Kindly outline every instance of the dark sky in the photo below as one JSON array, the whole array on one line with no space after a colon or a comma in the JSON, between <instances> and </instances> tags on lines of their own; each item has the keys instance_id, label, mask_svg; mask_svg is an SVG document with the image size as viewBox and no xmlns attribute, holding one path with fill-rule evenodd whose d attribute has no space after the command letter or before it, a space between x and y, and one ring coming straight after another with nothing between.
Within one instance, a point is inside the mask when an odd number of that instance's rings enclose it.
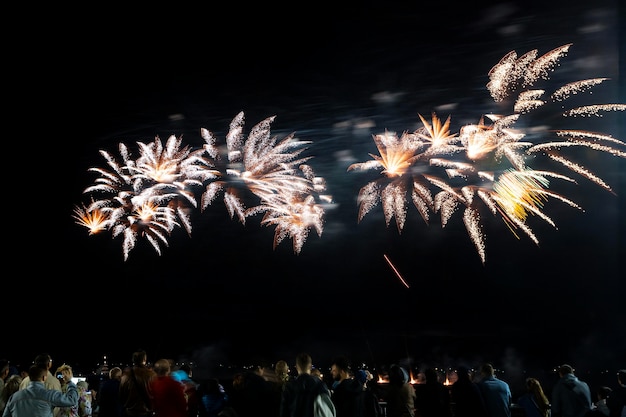
<instances>
[{"instance_id":1,"label":"dark sky","mask_svg":"<svg viewBox=\"0 0 626 417\"><path fill-rule=\"evenodd\" d=\"M509 50L521 54L536 48L542 54L567 43L574 43L554 77L556 83L595 77L611 77L592 99L624 103L623 28L618 23L618 1L603 0L582 6L561 2L509 2L452 6L439 3L407 5L396 2L361 2L354 7L317 3L276 6L212 6L215 10L148 10L141 15L109 10L77 20L46 21L27 59L37 71L27 82L30 94L18 101L22 136L19 152L38 168L20 184L26 196L12 197L24 225L14 226L7 263L20 262L5 279L6 329L1 356L26 363L42 350L70 363L92 364L106 354L114 361L127 361L137 347L145 348L151 357L186 357L199 362L292 359L299 350L308 350L321 359L344 353L358 361L385 363L406 359L445 366L489 360L501 366L549 368L565 361L587 368L622 368L626 344L626 314L618 306L626 290L625 237L626 160L590 152L582 155L589 167L614 187L614 195L584 180L558 189L583 207L580 211L552 201L544 209L557 223L556 229L537 219L529 219L540 241L538 246L524 236L517 240L498 216L484 215L488 260L482 265L457 212L444 229L436 218L428 227L411 205L401 235L392 222L387 228L380 206L358 223L357 193L375 174L347 172L349 163L367 161L376 150L371 135L388 131L413 131L419 126L418 114L452 116L451 131L499 109L487 92L488 72ZM323 236L311 233L299 254L294 254L289 238L272 249L273 229L261 226L259 218L250 218L245 225L230 219L221 200L194 216L192 237L177 228L160 256L142 240L124 262L121 241L108 234L90 236L70 218L75 205L87 201L81 192L94 180L87 168L105 165L100 148L117 155L117 145L182 135L185 143L197 148L203 144L199 129L208 128L224 143L229 123L242 110L246 116L245 132L267 117L276 116L271 133L282 137L292 132L311 142L309 164L326 180L335 205L327 210ZM623 111L577 123L625 140ZM410 285L405 288L383 258L386 253ZM550 127L556 120L549 115L532 122Z\"/></svg>"}]
</instances>

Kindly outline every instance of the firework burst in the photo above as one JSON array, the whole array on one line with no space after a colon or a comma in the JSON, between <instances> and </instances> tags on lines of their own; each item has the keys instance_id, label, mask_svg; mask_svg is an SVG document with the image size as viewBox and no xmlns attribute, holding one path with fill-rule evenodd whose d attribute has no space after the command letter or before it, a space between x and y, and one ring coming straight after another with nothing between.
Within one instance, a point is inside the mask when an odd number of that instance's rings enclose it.
<instances>
[{"instance_id":1,"label":"firework burst","mask_svg":"<svg viewBox=\"0 0 626 417\"><path fill-rule=\"evenodd\" d=\"M444 123L433 113L431 125L419 114L423 127L412 133L406 133L401 136L375 135L374 140L380 155L371 155L374 160L352 164L347 170L380 169L383 176L366 184L359 192L359 221L381 202L386 223L395 215L399 232L405 223L409 193L422 218L428 222L431 211L440 214L442 227L446 226L456 211L463 207L463 223L484 265L486 258L485 237L481 219L479 203L483 203L491 213L499 215L518 239L517 230L521 230L536 243L540 242L529 225L530 214L556 227L555 223L544 211L544 204L549 197L581 210L579 205L562 195L550 190L550 178L576 183L575 179L557 172L533 170L530 165L535 156L544 156L612 193L611 186L588 168L573 160L564 151L573 148L583 148L625 159L624 142L599 132L569 129L555 130L540 138L530 140L523 129L514 127L521 117L532 117L533 111L552 102L565 103L569 97L587 91L609 79L597 78L576 81L561 86L545 99L546 90L534 87L541 80L548 80L550 74L558 65L558 61L568 53L571 44L565 44L539 57L536 49L518 57L515 51L509 52L490 70L487 88L495 102L502 102L517 91L517 96L510 115L482 115L478 124L463 125L458 135L449 133L450 117ZM602 116L603 112L625 111L625 104L591 104L561 111L562 117L585 116ZM493 123L485 123L485 117Z\"/></svg>"},{"instance_id":2,"label":"firework burst","mask_svg":"<svg viewBox=\"0 0 626 417\"><path fill-rule=\"evenodd\" d=\"M300 156L311 142L296 139L293 133L281 139L270 134L270 126L276 116L268 117L253 127L244 141L244 115L242 111L232 120L226 139L228 164L225 169L226 174L225 179L209 184L202 197L202 210L206 209L223 191L225 204L231 218L237 217L240 222L245 224L246 218L261 213L265 213L261 223L266 226L275 226L274 248L286 237L292 238L294 252L299 254L311 228L313 227L321 237L325 212L322 203L332 201L330 195L322 194L326 189L325 179L316 176L312 167L306 163L312 156ZM214 145L214 135L205 129L203 135L209 148ZM244 193L250 193L254 196L253 205L247 207Z\"/></svg>"},{"instance_id":3,"label":"firework burst","mask_svg":"<svg viewBox=\"0 0 626 417\"><path fill-rule=\"evenodd\" d=\"M554 71L572 46L568 43L540 56L535 49L520 56L514 51L509 52L489 71L487 89L494 101L506 104L508 97L517 94L509 114L483 114L476 124L463 125L457 134L450 131L451 115L443 121L433 112L430 121L420 115L421 127L413 132L387 132L372 137L379 154L370 154L372 160L350 164L347 171L379 171L379 176L362 186L358 195L358 223L380 203L387 227L394 218L399 234L404 229L411 202L427 225L437 213L444 228L461 208L462 220L483 264L486 260L486 240L481 217L482 208L500 217L517 238L519 229L538 245L538 239L529 225L531 218L538 218L556 227L555 221L545 212L544 204L550 197L579 210L578 204L551 189L561 181L577 183L571 175L577 175L613 193L610 184L572 156L569 149L583 149L626 159L626 143L601 132L564 127L537 135L517 125L531 126L544 124L533 120L536 110L558 102L562 119L602 117L609 112L626 111L626 104L606 103L567 107L569 97L581 95L606 82L609 78L590 78L567 83L552 91L537 85ZM294 253L300 253L311 229L322 235L325 213L324 204L333 200L326 193L326 183L308 163L312 157L303 155L310 142L297 139L293 133L281 138L271 135L270 128L275 116L269 117L254 126L246 137L243 111L234 117L225 138L225 150L218 146L217 138L207 129L200 130L204 145L197 149L183 145L181 137L170 136L164 145L158 137L150 143L137 142L140 156L134 159L125 144L119 144L120 161L104 150L100 152L107 162L108 168L89 168L99 176L83 192L91 197L91 204L76 205L72 216L77 224L88 229L90 235L110 231L114 237L122 235L125 261L139 238L146 238L159 255L175 228L182 227L191 235L190 212L198 207L202 213L221 197L230 216L245 225L248 218L262 213L261 225L274 228L274 248L286 238L292 239ZM568 171L568 175L552 170L537 170L532 167L539 157L545 157L548 162Z\"/></svg>"},{"instance_id":4,"label":"firework burst","mask_svg":"<svg viewBox=\"0 0 626 417\"><path fill-rule=\"evenodd\" d=\"M123 257L127 260L139 237L146 238L157 253L161 255L161 248L168 245L168 237L176 227L184 226L188 233L191 233L187 203L194 207L196 203L189 189L205 180L215 178L218 173L210 168L211 164L209 160L202 157L203 150L194 152L188 147L181 148L181 139L171 136L164 147L159 137L149 144L138 142L140 156L134 160L126 145L120 143L119 148L121 162L108 152L100 150L110 169L94 167L88 170L99 174L94 183L84 190L84 194L90 194L92 203L88 206L76 206L74 212L77 223L89 229L91 234L110 230L114 238L123 234Z\"/></svg>"},{"instance_id":5,"label":"firework burst","mask_svg":"<svg viewBox=\"0 0 626 417\"><path fill-rule=\"evenodd\" d=\"M107 161L108 169L97 167L88 169L100 175L84 192L92 197L92 204L75 206L73 216L77 224L88 229L91 235L111 230L113 237L123 235L123 253L125 261L139 238L145 238L160 255L174 229L183 226L190 236L192 229L190 212L199 206L203 212L221 193L231 219L236 216L244 224L247 217L264 212L263 225L276 227L274 247L286 237L293 239L294 252L300 252L312 227L321 235L323 229L324 209L320 201L331 201L331 196L319 194L325 190L325 180L315 175L314 170L306 163L311 157L300 156L309 142L295 140L293 133L279 141L277 137L270 136L270 125L274 117L268 118L254 126L246 141L243 134L244 118L243 111L232 120L226 140L227 155L221 155L214 135L206 129L201 129L201 135L205 142L203 147L196 149L183 145L181 137L170 136L164 145L158 136L151 143L137 142L140 154L135 160L124 143L119 145L121 162L106 151L99 151ZM243 195L246 191L254 197L254 204L247 208ZM196 197L202 189L199 205Z\"/></svg>"}]
</instances>

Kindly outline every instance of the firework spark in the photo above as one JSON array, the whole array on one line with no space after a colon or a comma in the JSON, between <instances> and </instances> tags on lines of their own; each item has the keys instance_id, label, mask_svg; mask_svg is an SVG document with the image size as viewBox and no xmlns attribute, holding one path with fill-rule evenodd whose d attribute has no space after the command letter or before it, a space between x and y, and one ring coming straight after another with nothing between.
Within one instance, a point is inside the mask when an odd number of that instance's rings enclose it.
<instances>
[{"instance_id":1,"label":"firework spark","mask_svg":"<svg viewBox=\"0 0 626 417\"><path fill-rule=\"evenodd\" d=\"M358 220L362 220L365 215L382 200L384 214L387 226L395 215L397 228L401 233L406 218L407 194L412 188L412 183L409 169L419 157L419 150L425 145L421 141L415 140L415 136L405 132L400 138L393 132L386 132L385 134L375 135L374 140L380 155L371 154L373 161L352 164L348 167L348 171L358 169L362 170L379 169L385 177L369 183L360 190L358 198L360 205ZM428 212L425 208L432 205L432 197L427 188L421 187L415 196L420 203L416 206L425 215L424 220L428 222ZM425 196L418 193L422 191L426 191Z\"/></svg>"},{"instance_id":2,"label":"firework spark","mask_svg":"<svg viewBox=\"0 0 626 417\"><path fill-rule=\"evenodd\" d=\"M79 225L86 227L89 231L90 236L107 230L108 217L105 213L98 209L88 210L86 206L83 204L80 206L75 206L73 217Z\"/></svg>"},{"instance_id":3,"label":"firework spark","mask_svg":"<svg viewBox=\"0 0 626 417\"><path fill-rule=\"evenodd\" d=\"M383 254L384 258L392 269L398 278L401 282L406 288L410 288L409 285L396 268L386 254Z\"/></svg>"}]
</instances>

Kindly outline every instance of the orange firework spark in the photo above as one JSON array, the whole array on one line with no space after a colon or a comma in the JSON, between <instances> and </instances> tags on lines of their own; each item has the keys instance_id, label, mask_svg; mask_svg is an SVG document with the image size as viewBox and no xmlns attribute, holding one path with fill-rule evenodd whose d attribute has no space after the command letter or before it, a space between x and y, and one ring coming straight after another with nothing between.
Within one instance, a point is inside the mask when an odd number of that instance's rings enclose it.
<instances>
[{"instance_id":1,"label":"orange firework spark","mask_svg":"<svg viewBox=\"0 0 626 417\"><path fill-rule=\"evenodd\" d=\"M409 286L408 284L403 278L397 269L389 259L386 254L383 254L383 255L385 259L399 279L407 289Z\"/></svg>"}]
</instances>

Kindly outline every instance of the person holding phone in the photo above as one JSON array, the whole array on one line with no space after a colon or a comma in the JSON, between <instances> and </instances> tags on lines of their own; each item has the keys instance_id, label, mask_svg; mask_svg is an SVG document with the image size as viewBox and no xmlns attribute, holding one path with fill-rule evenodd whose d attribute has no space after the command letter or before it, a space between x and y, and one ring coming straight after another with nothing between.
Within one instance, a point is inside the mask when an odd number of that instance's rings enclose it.
<instances>
[{"instance_id":1,"label":"person holding phone","mask_svg":"<svg viewBox=\"0 0 626 417\"><path fill-rule=\"evenodd\" d=\"M27 387L16 392L9 399L1 417L54 417L53 411L55 407L70 407L78 405L79 394L76 386L72 380L73 376L71 368L66 369L62 371L63 380L67 387L66 393L45 388L44 383L48 377L49 369L36 365L32 365L29 369L28 374L30 382Z\"/></svg>"}]
</instances>

